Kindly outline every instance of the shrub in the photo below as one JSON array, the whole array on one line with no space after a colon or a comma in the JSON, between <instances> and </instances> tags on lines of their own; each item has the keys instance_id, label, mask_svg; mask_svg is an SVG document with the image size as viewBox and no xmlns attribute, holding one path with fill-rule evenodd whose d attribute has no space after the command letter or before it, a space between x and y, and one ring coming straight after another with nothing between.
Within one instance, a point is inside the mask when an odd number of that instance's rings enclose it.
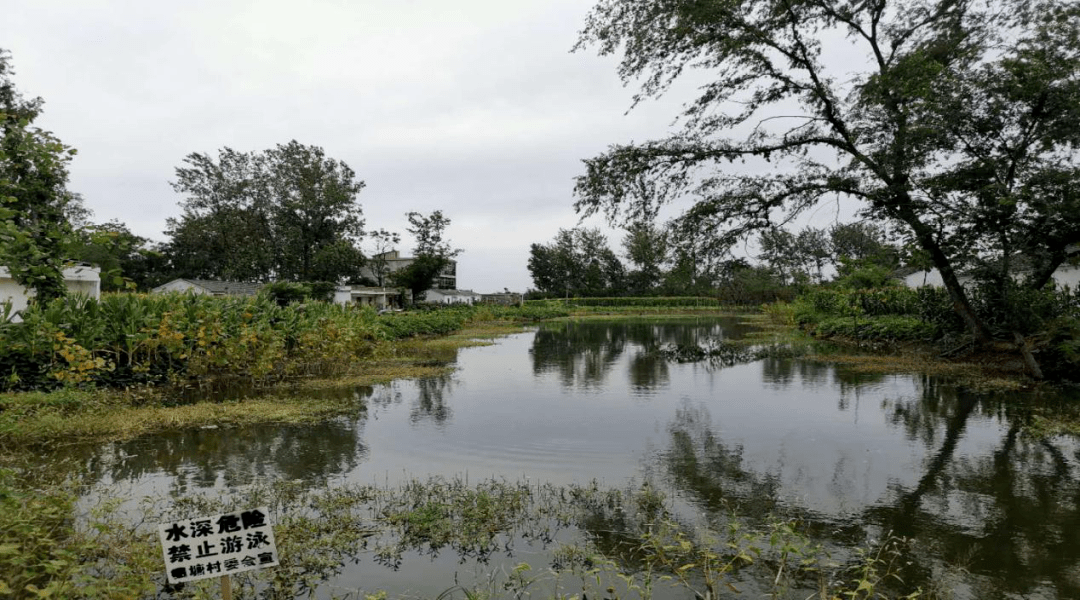
<instances>
[{"instance_id":1,"label":"shrub","mask_svg":"<svg viewBox=\"0 0 1080 600\"><path fill-rule=\"evenodd\" d=\"M916 317L894 315L871 318L830 317L819 321L813 331L814 334L828 337L839 336L862 340L873 340L893 342L908 341L928 341L934 339L938 334L937 328L934 324L923 321Z\"/></svg>"}]
</instances>

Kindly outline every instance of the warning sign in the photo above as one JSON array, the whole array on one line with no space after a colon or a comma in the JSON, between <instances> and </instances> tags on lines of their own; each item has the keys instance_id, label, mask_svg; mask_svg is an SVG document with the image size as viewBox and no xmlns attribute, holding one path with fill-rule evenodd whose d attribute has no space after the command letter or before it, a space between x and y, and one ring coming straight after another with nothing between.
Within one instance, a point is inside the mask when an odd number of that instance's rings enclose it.
<instances>
[{"instance_id":1,"label":"warning sign","mask_svg":"<svg viewBox=\"0 0 1080 600\"><path fill-rule=\"evenodd\" d=\"M267 507L260 507L254 509L206 517L197 517L158 525L169 583L180 583L278 565L278 557L272 528L269 521Z\"/></svg>"}]
</instances>

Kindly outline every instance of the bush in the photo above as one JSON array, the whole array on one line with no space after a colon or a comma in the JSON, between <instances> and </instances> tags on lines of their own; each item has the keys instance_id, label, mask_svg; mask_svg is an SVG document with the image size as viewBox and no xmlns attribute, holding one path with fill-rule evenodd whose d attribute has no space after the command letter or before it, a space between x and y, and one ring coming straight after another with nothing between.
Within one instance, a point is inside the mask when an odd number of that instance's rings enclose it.
<instances>
[{"instance_id":1,"label":"bush","mask_svg":"<svg viewBox=\"0 0 1080 600\"><path fill-rule=\"evenodd\" d=\"M475 309L468 306L457 306L445 307L441 305L435 304L424 306L420 310L401 313L388 313L378 317L378 324L390 339L399 339L419 335L445 335L461 329L470 318Z\"/></svg>"},{"instance_id":2,"label":"bush","mask_svg":"<svg viewBox=\"0 0 1080 600\"><path fill-rule=\"evenodd\" d=\"M817 335L828 337L838 336L861 340L873 340L890 342L913 341L929 341L935 339L938 334L938 329L934 324L923 321L916 317L894 315L872 318L831 317L821 320L811 332Z\"/></svg>"},{"instance_id":3,"label":"bush","mask_svg":"<svg viewBox=\"0 0 1080 600\"><path fill-rule=\"evenodd\" d=\"M819 288L807 292L796 301L792 314L795 322L818 336L841 336L861 340L904 341L933 340L940 334L939 325L920 316L923 292L901 287L892 287L869 289Z\"/></svg>"},{"instance_id":4,"label":"bush","mask_svg":"<svg viewBox=\"0 0 1080 600\"><path fill-rule=\"evenodd\" d=\"M1080 317L1080 296L1067 288L1062 289L1050 287L1040 290L1027 289L1015 284L1009 284L1003 292L985 284L978 284L967 289L969 300L975 313L985 322L994 335L1010 340L1014 330L1026 336L1048 330L1059 318ZM917 290L919 316L925 320L936 324L944 333L959 334L966 332L964 321L953 311L953 304L947 290L943 288L922 287Z\"/></svg>"}]
</instances>

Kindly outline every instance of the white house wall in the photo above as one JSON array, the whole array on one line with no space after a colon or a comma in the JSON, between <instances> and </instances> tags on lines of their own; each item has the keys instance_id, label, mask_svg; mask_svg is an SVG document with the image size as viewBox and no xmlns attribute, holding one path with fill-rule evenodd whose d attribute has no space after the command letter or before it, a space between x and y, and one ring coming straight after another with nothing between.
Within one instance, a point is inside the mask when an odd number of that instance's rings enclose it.
<instances>
[{"instance_id":1,"label":"white house wall","mask_svg":"<svg viewBox=\"0 0 1080 600\"><path fill-rule=\"evenodd\" d=\"M100 297L100 270L94 267L78 266L63 269L65 288L71 293L81 293L96 299ZM13 313L23 310L28 306L29 300L34 294L33 290L27 290L14 281L6 267L0 267L0 302L6 301L11 302ZM17 321L22 319L15 317Z\"/></svg>"},{"instance_id":2,"label":"white house wall","mask_svg":"<svg viewBox=\"0 0 1080 600\"><path fill-rule=\"evenodd\" d=\"M929 271L920 271L903 277L904 284L908 287L915 288L926 286L943 287L944 283L940 273L936 268ZM1053 274L1053 278L1059 287L1066 286L1073 290L1080 289L1080 268L1071 266L1063 266ZM960 284L967 285L972 281L971 277L959 276Z\"/></svg>"},{"instance_id":3,"label":"white house wall","mask_svg":"<svg viewBox=\"0 0 1080 600\"><path fill-rule=\"evenodd\" d=\"M1080 267L1069 266L1061 268L1055 272L1053 277L1059 286L1067 286L1074 291L1080 289Z\"/></svg>"},{"instance_id":4,"label":"white house wall","mask_svg":"<svg viewBox=\"0 0 1080 600\"><path fill-rule=\"evenodd\" d=\"M17 312L26 308L28 303L28 298L23 287L7 276L0 279L0 300L12 303L12 311ZM5 271L4 275L8 275Z\"/></svg>"}]
</instances>

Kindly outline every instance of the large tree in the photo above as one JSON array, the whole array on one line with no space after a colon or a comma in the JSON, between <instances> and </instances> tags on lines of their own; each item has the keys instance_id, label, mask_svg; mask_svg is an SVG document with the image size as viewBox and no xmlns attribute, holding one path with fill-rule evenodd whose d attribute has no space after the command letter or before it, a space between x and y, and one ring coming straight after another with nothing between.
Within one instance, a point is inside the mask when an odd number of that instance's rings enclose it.
<instances>
[{"instance_id":1,"label":"large tree","mask_svg":"<svg viewBox=\"0 0 1080 600\"><path fill-rule=\"evenodd\" d=\"M665 264L669 261L670 249L666 230L651 223L634 223L627 227L627 233L621 242L628 260L635 268L626 275L629 292L636 294L648 293L659 288L663 281Z\"/></svg>"},{"instance_id":2,"label":"large tree","mask_svg":"<svg viewBox=\"0 0 1080 600\"><path fill-rule=\"evenodd\" d=\"M589 17L578 46L597 44L602 54L623 54L619 72L625 81L642 81L638 99L662 95L681 74L694 67L712 74L699 96L685 108L681 130L664 140L616 146L586 162L587 172L576 181L577 210L636 220L653 217L661 204L692 195L695 203L681 219L728 243L840 196L860 202L861 217L899 231L938 267L956 310L979 342L994 336L973 308L956 274L961 267L992 264L1004 272L1015 253L1024 253L1036 267L1028 285L1041 286L1080 242L1080 41L1080 7L1075 0L601 0Z\"/></svg>"},{"instance_id":3,"label":"large tree","mask_svg":"<svg viewBox=\"0 0 1080 600\"><path fill-rule=\"evenodd\" d=\"M7 267L15 281L34 291L37 299L43 301L63 295L65 290L62 272L66 258L63 253L73 232L66 216L66 209L75 196L67 190L68 163L75 152L49 133L32 124L41 114L43 102L41 98L25 99L14 86L9 55L0 48L0 266Z\"/></svg>"},{"instance_id":4,"label":"large tree","mask_svg":"<svg viewBox=\"0 0 1080 600\"><path fill-rule=\"evenodd\" d=\"M182 218L168 220L169 252L179 275L249 281L341 281L358 275L364 259L357 245L363 233L362 211L355 198L364 185L346 163L326 156L321 148L293 141L262 152L240 152L224 147L216 158L195 152L184 159L185 166L178 168L174 188L184 195Z\"/></svg>"},{"instance_id":5,"label":"large tree","mask_svg":"<svg viewBox=\"0 0 1080 600\"><path fill-rule=\"evenodd\" d=\"M625 269L614 252L610 249L606 238L599 229L577 228L573 229L560 229L555 238L550 244L531 244L528 268L538 290L551 294L581 296L594 296L620 294L624 292L625 280Z\"/></svg>"},{"instance_id":6,"label":"large tree","mask_svg":"<svg viewBox=\"0 0 1080 600\"><path fill-rule=\"evenodd\" d=\"M275 202L274 211L277 241L280 246L280 278L301 281L335 281L357 276L364 259L357 246L363 233L364 220L356 196L366 184L356 180L354 171L344 162L326 156L322 148L300 144L294 140L263 153L268 167L271 196Z\"/></svg>"}]
</instances>

